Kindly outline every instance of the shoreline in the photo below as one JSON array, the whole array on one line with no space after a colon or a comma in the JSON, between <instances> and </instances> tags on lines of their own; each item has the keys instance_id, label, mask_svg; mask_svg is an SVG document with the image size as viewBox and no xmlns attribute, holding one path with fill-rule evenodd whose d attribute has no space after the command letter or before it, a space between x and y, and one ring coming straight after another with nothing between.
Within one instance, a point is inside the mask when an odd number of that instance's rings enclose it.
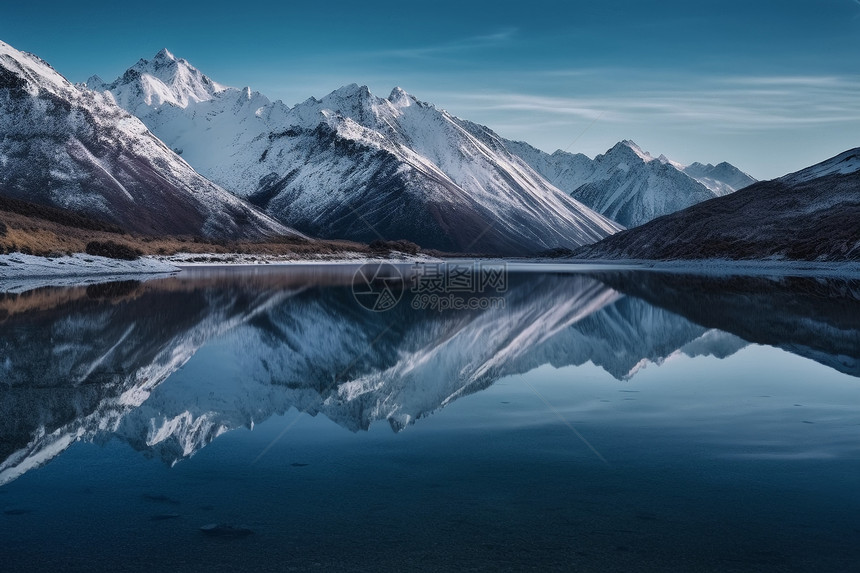
<instances>
[{"instance_id":1,"label":"shoreline","mask_svg":"<svg viewBox=\"0 0 860 573\"><path fill-rule=\"evenodd\" d=\"M145 256L133 261L120 260L81 254L51 258L16 253L0 255L0 293L19 293L47 286L80 286L133 278L153 279L180 273L184 270L268 268L274 270L280 267L357 265L378 263L401 264L427 264L470 261L503 265L511 272L540 272L571 273L617 271L639 271L721 276L741 275L752 276L795 276L845 278L860 278L860 263L854 261L834 262L773 260L743 261L722 259L663 261L641 260L594 260L572 259L472 257L435 257L394 252L387 256L368 257L351 253L343 253L302 258L291 258L280 255L202 254L186 253L168 256Z\"/></svg>"},{"instance_id":2,"label":"shoreline","mask_svg":"<svg viewBox=\"0 0 860 573\"><path fill-rule=\"evenodd\" d=\"M743 260L721 259L702 259L700 260L667 260L663 261L647 260L633 260L623 261L624 265L636 270L656 272L695 274L713 276L743 275L748 276L814 276L846 278L860 278L860 261L811 261L789 260ZM606 260L597 261L574 260L570 263L583 263L616 265L620 263Z\"/></svg>"},{"instance_id":3,"label":"shoreline","mask_svg":"<svg viewBox=\"0 0 860 573\"><path fill-rule=\"evenodd\" d=\"M133 261L114 259L80 253L52 258L16 253L0 255L0 293L20 293L46 286L83 286L117 280L125 280L131 277L150 277L165 276L180 272L179 268L164 262L148 258L141 258Z\"/></svg>"}]
</instances>

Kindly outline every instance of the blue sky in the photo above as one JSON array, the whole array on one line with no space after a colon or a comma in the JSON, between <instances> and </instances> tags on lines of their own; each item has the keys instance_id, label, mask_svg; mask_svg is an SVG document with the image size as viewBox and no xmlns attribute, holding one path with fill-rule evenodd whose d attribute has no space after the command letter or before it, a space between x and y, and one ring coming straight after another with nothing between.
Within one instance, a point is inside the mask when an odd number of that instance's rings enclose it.
<instances>
[{"instance_id":1,"label":"blue sky","mask_svg":"<svg viewBox=\"0 0 860 573\"><path fill-rule=\"evenodd\" d=\"M397 2L324 1L172 2L157 0L131 5L104 1L48 2L8 3L0 19L0 38L17 48L37 53L74 82L96 73L110 81L141 57L150 57L164 46L220 83L254 89L290 105L352 82L368 85L375 94L385 96L396 85L459 116L490 126L505 137L524 140L548 152L559 148L594 156L622 139L632 139L646 149L686 163L730 161L758 178L771 178L809 165L860 144L860 0L750 0L549 2L545 0Z\"/></svg>"}]
</instances>

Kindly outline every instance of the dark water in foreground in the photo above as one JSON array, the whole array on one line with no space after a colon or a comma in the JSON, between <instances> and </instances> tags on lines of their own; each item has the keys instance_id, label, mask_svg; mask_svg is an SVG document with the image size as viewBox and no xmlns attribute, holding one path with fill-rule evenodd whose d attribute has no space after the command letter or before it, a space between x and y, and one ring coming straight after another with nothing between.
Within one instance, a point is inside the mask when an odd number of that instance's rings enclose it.
<instances>
[{"instance_id":1,"label":"dark water in foreground","mask_svg":"<svg viewBox=\"0 0 860 573\"><path fill-rule=\"evenodd\" d=\"M0 296L0 571L56 570L345 571L409 570L860 571L860 283L849 280L798 278L708 278L640 272L511 272L485 289L451 279L443 296L463 310L429 308L433 300L395 281L389 270L370 285L354 279L355 267L310 267L273 270L196 271L161 279Z\"/></svg>"}]
</instances>

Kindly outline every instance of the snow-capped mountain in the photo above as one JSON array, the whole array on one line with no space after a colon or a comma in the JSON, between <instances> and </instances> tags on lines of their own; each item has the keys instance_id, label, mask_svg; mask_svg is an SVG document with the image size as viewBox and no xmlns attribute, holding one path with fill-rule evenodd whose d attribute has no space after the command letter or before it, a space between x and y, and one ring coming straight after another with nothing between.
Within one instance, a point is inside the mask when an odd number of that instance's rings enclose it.
<instances>
[{"instance_id":1,"label":"snow-capped mountain","mask_svg":"<svg viewBox=\"0 0 860 573\"><path fill-rule=\"evenodd\" d=\"M559 150L550 155L523 142L504 142L508 149L520 157L553 184L600 213L628 227L634 227L660 216L674 212L711 198L728 194L756 181L727 162L715 166L696 163L686 167L661 155L656 158L631 141L624 140L593 160L582 154L572 154Z\"/></svg>"},{"instance_id":2,"label":"snow-capped mountain","mask_svg":"<svg viewBox=\"0 0 860 573\"><path fill-rule=\"evenodd\" d=\"M556 189L518 157L509 152L501 139L489 129L457 118L396 88L388 98L378 98L359 85L344 86L319 100L312 98L291 108L250 90L221 87L183 60L162 51L153 60L142 60L110 85L94 79L87 86L107 92L205 176L238 195L247 198L281 221L311 235L367 241L378 239L408 239L428 248L501 254L527 254L557 247L572 247L590 243L619 230L619 226Z\"/></svg>"},{"instance_id":3,"label":"snow-capped mountain","mask_svg":"<svg viewBox=\"0 0 860 573\"><path fill-rule=\"evenodd\" d=\"M131 231L156 234L191 234L222 238L253 237L290 233L287 228L198 174L159 140L136 118L115 104L111 97L74 86L41 59L0 42L0 186L0 193L13 197L83 212L118 224Z\"/></svg>"},{"instance_id":4,"label":"snow-capped mountain","mask_svg":"<svg viewBox=\"0 0 860 573\"><path fill-rule=\"evenodd\" d=\"M768 258L802 260L860 260L860 148L848 151L814 166L771 181L760 182L735 193L710 200L622 233L581 250L579 255L592 258L653 259L761 259Z\"/></svg>"},{"instance_id":5,"label":"snow-capped mountain","mask_svg":"<svg viewBox=\"0 0 860 573\"><path fill-rule=\"evenodd\" d=\"M222 86L204 75L185 60L176 57L166 50L162 50L151 60L142 59L111 83L106 83L97 76L90 77L84 85L90 89L108 93L122 107L142 120L152 132L179 154L200 173L210 178L213 173L221 173L222 179L228 175L230 156L250 143L253 138L282 126L288 107L279 102L271 102L259 93Z\"/></svg>"},{"instance_id":6,"label":"snow-capped mountain","mask_svg":"<svg viewBox=\"0 0 860 573\"><path fill-rule=\"evenodd\" d=\"M91 89L101 91L110 90L116 102L122 107L135 115L147 113L150 109L158 109L166 105L184 108L191 104L210 100L227 88L213 81L188 64L186 60L178 59L165 49L157 53L152 61L142 59L126 71L124 75L112 84L106 84L97 76L90 77L85 85Z\"/></svg>"},{"instance_id":7,"label":"snow-capped mountain","mask_svg":"<svg viewBox=\"0 0 860 573\"><path fill-rule=\"evenodd\" d=\"M694 178L714 192L716 196L723 196L746 187L758 181L736 167L726 162L722 162L716 165L694 162L692 165L678 167L686 174Z\"/></svg>"}]
</instances>

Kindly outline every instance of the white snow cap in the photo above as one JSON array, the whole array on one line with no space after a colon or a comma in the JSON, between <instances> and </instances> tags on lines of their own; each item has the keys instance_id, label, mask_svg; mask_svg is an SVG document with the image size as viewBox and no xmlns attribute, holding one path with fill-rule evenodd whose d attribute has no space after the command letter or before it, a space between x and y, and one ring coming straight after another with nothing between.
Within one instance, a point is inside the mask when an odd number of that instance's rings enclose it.
<instances>
[{"instance_id":1,"label":"white snow cap","mask_svg":"<svg viewBox=\"0 0 860 573\"><path fill-rule=\"evenodd\" d=\"M655 158L651 154L644 150L631 140L623 140L612 149L614 149L620 146L626 147L631 150L644 161L647 162L653 161Z\"/></svg>"},{"instance_id":2,"label":"white snow cap","mask_svg":"<svg viewBox=\"0 0 860 573\"><path fill-rule=\"evenodd\" d=\"M394 87L387 100L394 105L400 107L404 107L412 105L412 103L417 102L416 98L399 87Z\"/></svg>"},{"instance_id":3,"label":"white snow cap","mask_svg":"<svg viewBox=\"0 0 860 573\"><path fill-rule=\"evenodd\" d=\"M176 61L175 57L170 51L164 48L155 55L154 60L163 60Z\"/></svg>"}]
</instances>

